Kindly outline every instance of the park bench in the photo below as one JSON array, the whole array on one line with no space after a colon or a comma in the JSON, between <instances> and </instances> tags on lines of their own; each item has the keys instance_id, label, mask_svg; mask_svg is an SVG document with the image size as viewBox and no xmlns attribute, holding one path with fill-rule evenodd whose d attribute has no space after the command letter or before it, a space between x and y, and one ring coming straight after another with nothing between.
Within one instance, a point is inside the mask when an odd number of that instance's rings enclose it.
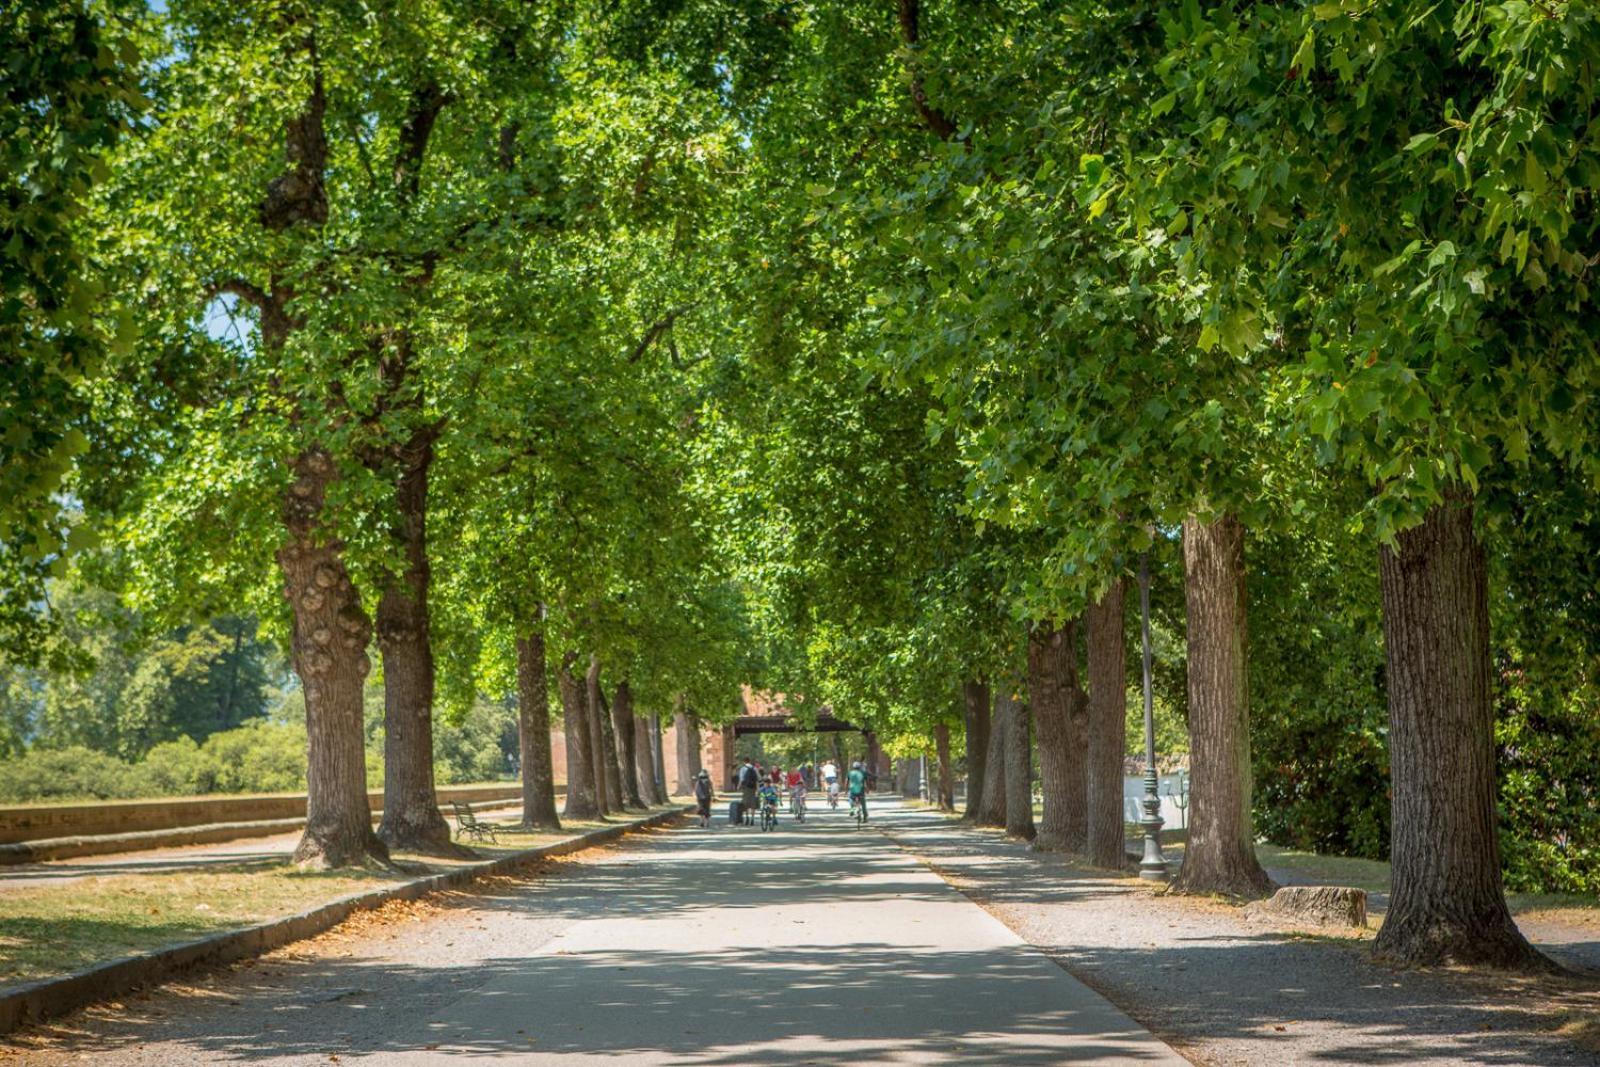
<instances>
[{"instance_id":1,"label":"park bench","mask_svg":"<svg viewBox=\"0 0 1600 1067\"><path fill-rule=\"evenodd\" d=\"M480 842L485 841L498 844L496 834L500 831L509 831L509 827L499 826L479 820L468 803L453 800L452 805L457 823L456 838L460 837L464 834L472 840Z\"/></svg>"}]
</instances>

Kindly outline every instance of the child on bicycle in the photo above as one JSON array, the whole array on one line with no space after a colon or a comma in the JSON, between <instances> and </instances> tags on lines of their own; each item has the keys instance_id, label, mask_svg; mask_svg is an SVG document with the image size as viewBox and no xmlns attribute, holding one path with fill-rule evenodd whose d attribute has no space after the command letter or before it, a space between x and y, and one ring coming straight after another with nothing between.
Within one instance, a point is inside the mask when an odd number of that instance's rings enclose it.
<instances>
[{"instance_id":1,"label":"child on bicycle","mask_svg":"<svg viewBox=\"0 0 1600 1067\"><path fill-rule=\"evenodd\" d=\"M759 790L759 802L762 810L772 815L775 820L779 802L779 793L777 787L769 781L762 784Z\"/></svg>"},{"instance_id":2,"label":"child on bicycle","mask_svg":"<svg viewBox=\"0 0 1600 1067\"><path fill-rule=\"evenodd\" d=\"M804 776L797 767L789 772L786 779L791 801L791 809L797 818L803 818L807 791Z\"/></svg>"}]
</instances>

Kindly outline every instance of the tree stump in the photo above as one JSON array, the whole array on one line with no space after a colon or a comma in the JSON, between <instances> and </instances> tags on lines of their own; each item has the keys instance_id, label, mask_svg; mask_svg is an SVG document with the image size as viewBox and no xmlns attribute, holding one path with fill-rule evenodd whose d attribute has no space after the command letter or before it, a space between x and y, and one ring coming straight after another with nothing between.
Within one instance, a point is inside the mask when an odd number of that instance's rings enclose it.
<instances>
[{"instance_id":1,"label":"tree stump","mask_svg":"<svg viewBox=\"0 0 1600 1067\"><path fill-rule=\"evenodd\" d=\"M1364 929L1366 925L1367 895L1366 890L1336 886L1288 886L1279 889L1270 899L1253 903L1245 908L1245 917L1251 921L1278 921L1301 925L1324 927L1349 927Z\"/></svg>"}]
</instances>

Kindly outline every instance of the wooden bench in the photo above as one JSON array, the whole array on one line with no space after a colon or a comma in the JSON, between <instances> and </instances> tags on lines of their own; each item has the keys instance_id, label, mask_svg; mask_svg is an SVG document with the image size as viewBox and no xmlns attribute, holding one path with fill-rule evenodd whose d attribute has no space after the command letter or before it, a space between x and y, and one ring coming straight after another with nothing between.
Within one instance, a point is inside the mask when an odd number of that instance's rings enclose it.
<instances>
[{"instance_id":1,"label":"wooden bench","mask_svg":"<svg viewBox=\"0 0 1600 1067\"><path fill-rule=\"evenodd\" d=\"M498 845L496 834L501 831L509 831L513 828L484 822L478 819L469 803L453 800L452 805L456 819L457 827L455 836L459 838L464 834L472 840L480 842L487 841Z\"/></svg>"}]
</instances>

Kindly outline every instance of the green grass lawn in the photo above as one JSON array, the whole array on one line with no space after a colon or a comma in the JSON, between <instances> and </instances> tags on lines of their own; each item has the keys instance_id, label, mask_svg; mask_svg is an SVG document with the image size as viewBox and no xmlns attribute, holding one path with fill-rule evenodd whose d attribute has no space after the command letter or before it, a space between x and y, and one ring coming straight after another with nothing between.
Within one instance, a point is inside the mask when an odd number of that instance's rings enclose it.
<instances>
[{"instance_id":1,"label":"green grass lawn","mask_svg":"<svg viewBox=\"0 0 1600 1067\"><path fill-rule=\"evenodd\" d=\"M220 866L174 872L95 876L31 888L0 887L0 987L73 971L132 954L286 916L345 896L476 861L400 855L403 869L303 871L289 864ZM564 821L561 834L500 833L498 844L473 846L481 861L549 844L614 823Z\"/></svg>"}]
</instances>

